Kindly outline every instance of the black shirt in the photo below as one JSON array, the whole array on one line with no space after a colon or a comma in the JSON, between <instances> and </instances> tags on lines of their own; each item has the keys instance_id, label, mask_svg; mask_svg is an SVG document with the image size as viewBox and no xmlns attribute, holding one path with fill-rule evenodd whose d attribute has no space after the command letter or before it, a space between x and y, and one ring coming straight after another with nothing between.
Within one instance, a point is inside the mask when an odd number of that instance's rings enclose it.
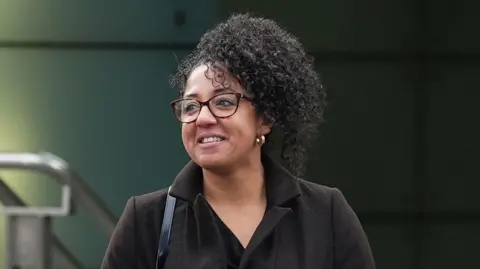
<instances>
[{"instance_id":1,"label":"black shirt","mask_svg":"<svg viewBox=\"0 0 480 269\"><path fill-rule=\"evenodd\" d=\"M223 244L225 248L226 257L227 261L227 269L238 269L243 253L245 249L238 239L234 234L218 216L212 208L211 210L215 217L216 223L221 233L222 237Z\"/></svg>"}]
</instances>

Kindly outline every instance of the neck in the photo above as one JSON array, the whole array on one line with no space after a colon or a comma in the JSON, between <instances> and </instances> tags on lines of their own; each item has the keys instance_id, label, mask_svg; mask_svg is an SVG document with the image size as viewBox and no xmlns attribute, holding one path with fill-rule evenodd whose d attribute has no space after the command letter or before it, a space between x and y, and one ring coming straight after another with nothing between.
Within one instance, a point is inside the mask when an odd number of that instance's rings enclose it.
<instances>
[{"instance_id":1,"label":"neck","mask_svg":"<svg viewBox=\"0 0 480 269\"><path fill-rule=\"evenodd\" d=\"M203 169L203 186L204 194L207 200L212 203L221 203L224 205L243 205L255 203L261 203L266 202L266 197L264 175L263 167L259 157L258 160L246 164L234 170L222 173L217 173Z\"/></svg>"}]
</instances>

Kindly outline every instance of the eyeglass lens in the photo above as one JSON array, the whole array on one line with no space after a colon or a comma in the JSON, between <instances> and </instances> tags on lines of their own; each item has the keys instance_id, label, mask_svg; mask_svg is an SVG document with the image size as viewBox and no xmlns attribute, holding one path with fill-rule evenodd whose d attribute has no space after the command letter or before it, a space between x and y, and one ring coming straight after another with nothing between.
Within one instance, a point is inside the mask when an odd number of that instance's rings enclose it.
<instances>
[{"instance_id":1,"label":"eyeglass lens","mask_svg":"<svg viewBox=\"0 0 480 269\"><path fill-rule=\"evenodd\" d=\"M229 94L222 94L212 97L208 102L208 106L211 112L214 116L219 118L231 116L236 111L238 104L238 99L236 95L228 93ZM181 122L190 122L196 120L201 110L202 104L198 101L194 99L184 99L176 102L174 108L176 116Z\"/></svg>"}]
</instances>

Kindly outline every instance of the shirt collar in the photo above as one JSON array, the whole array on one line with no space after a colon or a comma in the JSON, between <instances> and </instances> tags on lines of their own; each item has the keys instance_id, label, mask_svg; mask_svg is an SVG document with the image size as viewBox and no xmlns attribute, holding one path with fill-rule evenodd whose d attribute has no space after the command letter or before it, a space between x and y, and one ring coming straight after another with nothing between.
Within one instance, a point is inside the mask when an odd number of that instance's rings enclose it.
<instances>
[{"instance_id":1,"label":"shirt collar","mask_svg":"<svg viewBox=\"0 0 480 269\"><path fill-rule=\"evenodd\" d=\"M278 163L265 154L262 154L262 163L264 167L266 184L267 198L269 205L280 206L300 196L301 192L298 179ZM195 201L196 197L203 192L202 181L203 180L202 169L197 164L192 161L190 161L177 175L170 189L170 194L173 196L191 203Z\"/></svg>"}]
</instances>

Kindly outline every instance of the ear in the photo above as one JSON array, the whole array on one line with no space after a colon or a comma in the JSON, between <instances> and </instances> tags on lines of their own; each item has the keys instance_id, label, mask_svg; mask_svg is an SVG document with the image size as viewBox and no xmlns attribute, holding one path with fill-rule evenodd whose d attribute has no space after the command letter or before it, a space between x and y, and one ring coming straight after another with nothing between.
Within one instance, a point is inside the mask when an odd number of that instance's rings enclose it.
<instances>
[{"instance_id":1,"label":"ear","mask_svg":"<svg viewBox=\"0 0 480 269\"><path fill-rule=\"evenodd\" d=\"M270 133L273 126L273 124L267 122L264 117L259 117L257 121L257 129L258 135L266 135Z\"/></svg>"}]
</instances>

